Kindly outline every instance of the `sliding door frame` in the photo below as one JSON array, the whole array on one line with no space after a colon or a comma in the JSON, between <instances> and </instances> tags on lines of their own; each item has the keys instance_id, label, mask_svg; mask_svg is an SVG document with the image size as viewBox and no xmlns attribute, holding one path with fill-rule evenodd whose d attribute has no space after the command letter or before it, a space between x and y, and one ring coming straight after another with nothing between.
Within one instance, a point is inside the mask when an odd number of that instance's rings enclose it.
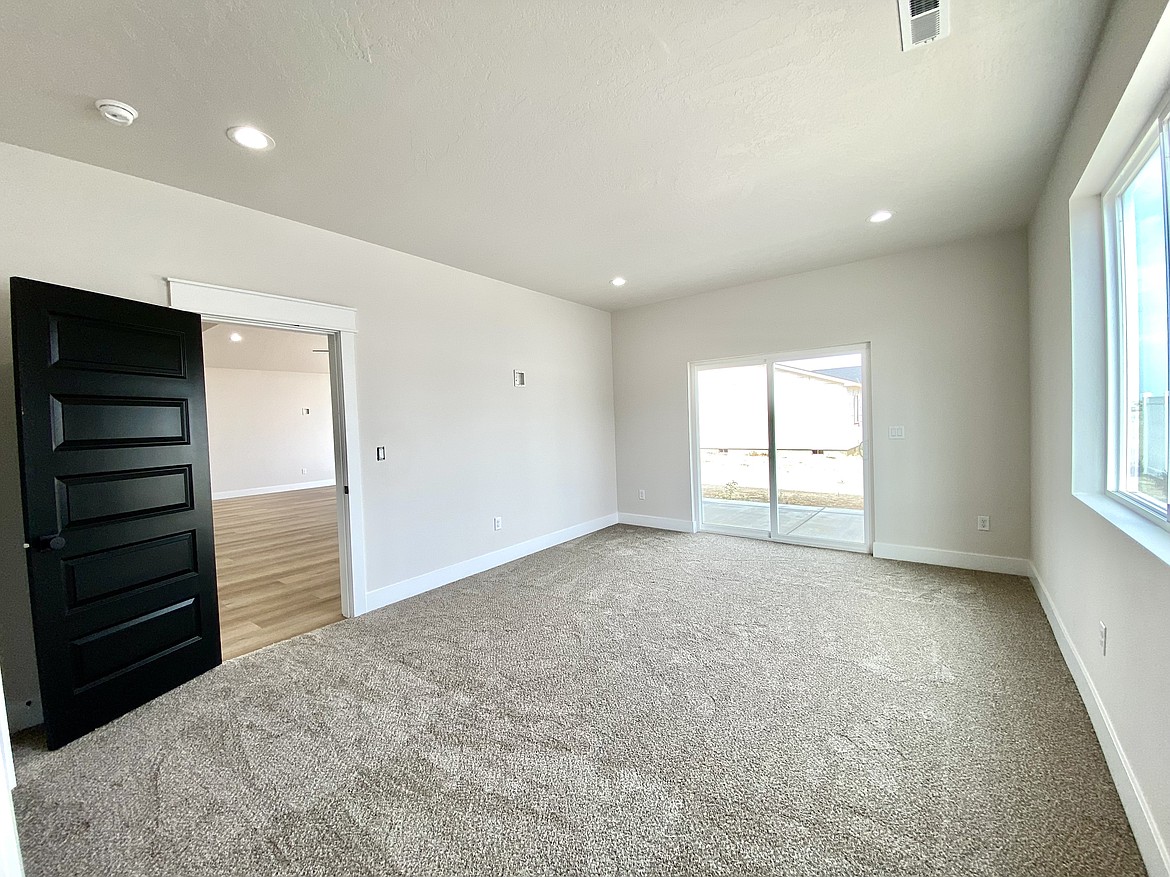
<instances>
[{"instance_id":1,"label":"sliding door frame","mask_svg":"<svg viewBox=\"0 0 1170 877\"><path fill-rule=\"evenodd\" d=\"M689 383L691 434L692 510L694 526L697 531L864 553L872 553L874 538L873 503L874 479L874 445L872 431L870 374L870 343L864 343L791 351L773 355L756 355L696 361L689 363ZM864 543L784 536L779 535L776 439L775 380L775 364L789 361L860 353L862 366L863 515L864 525ZM700 401L698 387L698 373L706 370L762 365L767 375L767 389L769 485L769 531L708 525L703 522L701 469L702 457L699 427Z\"/></svg>"}]
</instances>

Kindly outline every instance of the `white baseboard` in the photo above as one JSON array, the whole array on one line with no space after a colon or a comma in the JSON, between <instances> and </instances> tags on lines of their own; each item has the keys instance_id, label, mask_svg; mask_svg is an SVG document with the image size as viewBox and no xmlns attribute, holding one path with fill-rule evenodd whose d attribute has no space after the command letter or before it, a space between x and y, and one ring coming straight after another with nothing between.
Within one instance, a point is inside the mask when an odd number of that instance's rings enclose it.
<instances>
[{"instance_id":1,"label":"white baseboard","mask_svg":"<svg viewBox=\"0 0 1170 877\"><path fill-rule=\"evenodd\" d=\"M1030 575L1031 564L1029 560L1022 558L980 554L875 542L873 546L873 557L880 558L921 563L939 566L1024 576Z\"/></svg>"},{"instance_id":2,"label":"white baseboard","mask_svg":"<svg viewBox=\"0 0 1170 877\"><path fill-rule=\"evenodd\" d=\"M1029 563L1029 577L1089 715L1145 864L1150 877L1170 877L1170 853L1104 704L1063 620L1035 567Z\"/></svg>"},{"instance_id":3,"label":"white baseboard","mask_svg":"<svg viewBox=\"0 0 1170 877\"><path fill-rule=\"evenodd\" d=\"M319 481L269 486L228 491L213 492L212 499L216 500L260 495L334 486L336 482L335 478Z\"/></svg>"},{"instance_id":4,"label":"white baseboard","mask_svg":"<svg viewBox=\"0 0 1170 877\"><path fill-rule=\"evenodd\" d=\"M641 515L622 512L618 514L618 523L636 526L690 533L697 532L697 528L692 521L685 519L679 519Z\"/></svg>"},{"instance_id":5,"label":"white baseboard","mask_svg":"<svg viewBox=\"0 0 1170 877\"><path fill-rule=\"evenodd\" d=\"M482 572L571 540L601 530L618 523L618 515L615 513L538 537L446 567L405 580L368 592L365 596L365 611L372 611Z\"/></svg>"}]
</instances>

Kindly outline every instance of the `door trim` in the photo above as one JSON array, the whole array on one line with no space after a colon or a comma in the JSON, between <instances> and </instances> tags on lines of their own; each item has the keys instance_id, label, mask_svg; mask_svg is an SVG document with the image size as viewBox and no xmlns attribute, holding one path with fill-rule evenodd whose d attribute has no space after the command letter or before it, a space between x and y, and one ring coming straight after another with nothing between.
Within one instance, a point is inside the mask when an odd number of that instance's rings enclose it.
<instances>
[{"instance_id":1,"label":"door trim","mask_svg":"<svg viewBox=\"0 0 1170 877\"><path fill-rule=\"evenodd\" d=\"M0 776L3 782L3 788L0 792L0 875L7 877L23 877L24 872L17 827L11 793L16 788L16 778L14 770L7 714L6 710L0 713ZM0 680L0 699L3 699L3 684Z\"/></svg>"},{"instance_id":2,"label":"door trim","mask_svg":"<svg viewBox=\"0 0 1170 877\"><path fill-rule=\"evenodd\" d=\"M347 617L355 617L367 612L366 556L360 454L348 451L360 449L357 406L356 355L357 311L348 307L175 278L166 278L170 307L200 314L204 319L274 328L311 330L327 333L329 340L330 375L332 388L342 612Z\"/></svg>"},{"instance_id":3,"label":"door trim","mask_svg":"<svg viewBox=\"0 0 1170 877\"><path fill-rule=\"evenodd\" d=\"M850 344L790 351L772 355L751 355L692 361L688 365L688 388L690 411L692 525L695 532L707 532L871 554L875 540L874 503L873 497L875 461L872 428L870 342ZM862 433L865 452L863 471L864 487L864 543L847 543L824 539L813 540L775 536L777 529L777 511L775 502L769 502L770 529L766 531L742 530L734 531L716 526L702 526L701 452L699 436L699 403L697 377L699 371L715 368L757 365L764 365L767 375L768 436L770 444L775 446L774 365L781 362L851 353L861 354L862 363ZM775 498L777 494L774 451L769 453L770 497Z\"/></svg>"}]
</instances>

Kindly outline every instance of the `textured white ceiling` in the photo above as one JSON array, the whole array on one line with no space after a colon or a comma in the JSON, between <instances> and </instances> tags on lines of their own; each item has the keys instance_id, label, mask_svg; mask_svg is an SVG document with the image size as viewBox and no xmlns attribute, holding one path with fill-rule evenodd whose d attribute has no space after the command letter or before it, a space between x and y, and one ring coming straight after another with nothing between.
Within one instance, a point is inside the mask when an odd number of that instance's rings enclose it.
<instances>
[{"instance_id":1,"label":"textured white ceiling","mask_svg":"<svg viewBox=\"0 0 1170 877\"><path fill-rule=\"evenodd\" d=\"M328 336L310 333L225 323L204 323L202 335L205 365L212 368L244 369L329 374L329 354L314 351L328 348ZM243 340L239 342L231 342L231 333L239 333Z\"/></svg>"},{"instance_id":2,"label":"textured white ceiling","mask_svg":"<svg viewBox=\"0 0 1170 877\"><path fill-rule=\"evenodd\" d=\"M628 306L1026 223L1095 44L1108 0L953 0L952 37L915 52L901 53L896 0L669 0L573 2L569 0L90 0L6 4L0 29L0 139L214 196L570 299L609 308ZM247 122L262 127L278 142L271 154L248 154L226 141L225 128ZM91 106L98 96L128 101L142 113L134 127L121 130L101 120ZM879 206L896 210L895 221L874 227L865 218ZM608 284L619 273L630 280L620 291Z\"/></svg>"}]
</instances>

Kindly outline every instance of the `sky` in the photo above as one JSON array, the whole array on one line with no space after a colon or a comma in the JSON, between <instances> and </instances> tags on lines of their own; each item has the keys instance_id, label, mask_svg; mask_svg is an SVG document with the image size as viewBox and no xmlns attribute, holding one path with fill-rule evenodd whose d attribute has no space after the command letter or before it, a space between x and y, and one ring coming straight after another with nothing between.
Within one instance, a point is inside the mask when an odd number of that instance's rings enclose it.
<instances>
[{"instance_id":1,"label":"sky","mask_svg":"<svg viewBox=\"0 0 1170 877\"><path fill-rule=\"evenodd\" d=\"M1162 163L1160 152L1155 152L1123 195L1123 215L1127 221L1126 225L1136 231L1124 241L1127 267L1136 264L1136 284L1126 283L1126 295L1136 292L1137 321L1140 340L1138 360L1138 393L1163 394L1167 392L1170 368L1168 363L1167 285L1166 245Z\"/></svg>"}]
</instances>

